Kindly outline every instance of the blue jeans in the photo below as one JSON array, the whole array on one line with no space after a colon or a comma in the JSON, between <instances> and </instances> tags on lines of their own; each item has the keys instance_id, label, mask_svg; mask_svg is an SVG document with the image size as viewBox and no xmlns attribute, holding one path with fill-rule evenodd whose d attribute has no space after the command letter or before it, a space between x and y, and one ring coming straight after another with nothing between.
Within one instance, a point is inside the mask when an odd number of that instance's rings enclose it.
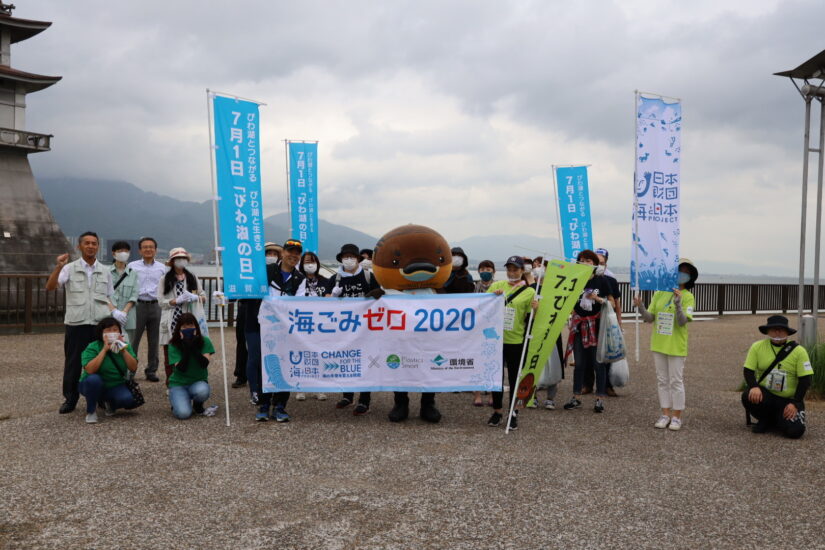
<instances>
[{"instance_id":1,"label":"blue jeans","mask_svg":"<svg viewBox=\"0 0 825 550\"><path fill-rule=\"evenodd\" d=\"M261 370L262 366L261 339L260 332L245 332L248 358L246 371L250 392L256 392L258 396L258 401L261 411L268 411L273 402L276 406L280 405L285 407L289 397L289 392L264 393L262 390L262 374Z\"/></svg>"},{"instance_id":2,"label":"blue jeans","mask_svg":"<svg viewBox=\"0 0 825 550\"><path fill-rule=\"evenodd\" d=\"M88 376L79 383L79 391L86 399L87 402L86 413L94 413L101 398L105 401L110 402L114 409L132 409L138 407L131 393L124 383L117 386L109 388L104 388L103 380L99 374L95 373Z\"/></svg>"},{"instance_id":3,"label":"blue jeans","mask_svg":"<svg viewBox=\"0 0 825 550\"><path fill-rule=\"evenodd\" d=\"M201 405L209 398L211 390L209 384L204 381L199 381L187 386L174 386L169 388L169 399L174 416L179 419L187 419L192 415L193 409L193 403Z\"/></svg>"},{"instance_id":4,"label":"blue jeans","mask_svg":"<svg viewBox=\"0 0 825 550\"><path fill-rule=\"evenodd\" d=\"M581 395L585 376L588 369L595 369L595 374L596 388L595 395L599 397L606 397L606 371L605 364L596 362L596 345L585 349L582 344L581 336L578 332L575 336L573 353L575 362L573 388L574 395Z\"/></svg>"}]
</instances>

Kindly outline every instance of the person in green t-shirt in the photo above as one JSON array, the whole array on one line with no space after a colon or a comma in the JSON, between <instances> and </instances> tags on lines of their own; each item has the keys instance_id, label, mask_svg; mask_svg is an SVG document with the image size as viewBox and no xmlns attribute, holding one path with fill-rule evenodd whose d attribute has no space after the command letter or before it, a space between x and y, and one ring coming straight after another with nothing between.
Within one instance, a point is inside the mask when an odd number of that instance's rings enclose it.
<instances>
[{"instance_id":1,"label":"person in green t-shirt","mask_svg":"<svg viewBox=\"0 0 825 550\"><path fill-rule=\"evenodd\" d=\"M695 299L690 291L694 286L699 274L697 269L689 259L680 257L678 269L678 282L679 288L672 291L656 291L648 308L645 307L640 296L635 296L634 301L644 322L654 322L651 338L651 345L657 377L658 393L662 416L653 424L655 428L677 431L681 428L681 420L685 405L685 392L683 380L684 365L688 351L688 322L692 321Z\"/></svg>"},{"instance_id":2,"label":"person in green t-shirt","mask_svg":"<svg viewBox=\"0 0 825 550\"><path fill-rule=\"evenodd\" d=\"M187 419L194 414L205 414L204 403L209 397L211 391L208 381L208 366L210 358L215 351L211 340L202 334L196 317L190 313L184 313L179 317L168 348L168 357L172 372L169 378L169 399L174 416L179 419Z\"/></svg>"},{"instance_id":3,"label":"person in green t-shirt","mask_svg":"<svg viewBox=\"0 0 825 550\"><path fill-rule=\"evenodd\" d=\"M805 348L793 342L788 343L788 337L797 331L788 325L788 319L780 314L769 317L765 325L759 326L759 331L769 337L756 342L750 347L744 366L744 376L748 387L741 395L742 403L748 413L756 418L757 422L753 427L753 433L764 433L774 426L787 437L795 439L801 437L805 431L805 414L804 397L812 381L813 370ZM782 359L774 365L777 359Z\"/></svg>"},{"instance_id":4,"label":"person in green t-shirt","mask_svg":"<svg viewBox=\"0 0 825 550\"><path fill-rule=\"evenodd\" d=\"M126 342L121 330L121 324L113 317L106 317L99 322L95 328L96 338L86 347L81 356L82 371L79 380L79 392L86 398L87 404L86 422L91 424L99 422L96 412L98 403L103 400L107 417L113 415L118 408L131 409L139 406L135 401L130 390L126 387L127 371L135 372L137 368L136 352Z\"/></svg>"},{"instance_id":5,"label":"person in green t-shirt","mask_svg":"<svg viewBox=\"0 0 825 550\"><path fill-rule=\"evenodd\" d=\"M507 280L493 282L486 291L504 296L505 310L503 344L503 364L507 370L511 399L517 388L517 380L526 328L526 324L531 308L535 309L538 305L535 295L535 290L529 286L524 278L524 259L520 256L512 256L506 260ZM492 392L494 412L487 422L489 426L498 426L502 421L503 397L503 392ZM517 410L509 421L511 430L517 429Z\"/></svg>"}]
</instances>

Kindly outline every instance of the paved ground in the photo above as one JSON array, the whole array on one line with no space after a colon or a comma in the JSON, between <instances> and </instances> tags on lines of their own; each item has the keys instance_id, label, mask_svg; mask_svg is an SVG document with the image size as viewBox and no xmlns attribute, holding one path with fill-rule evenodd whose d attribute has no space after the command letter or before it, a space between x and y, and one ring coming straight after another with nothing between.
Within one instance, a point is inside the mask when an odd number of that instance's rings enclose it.
<instances>
[{"instance_id":1,"label":"paved ground","mask_svg":"<svg viewBox=\"0 0 825 550\"><path fill-rule=\"evenodd\" d=\"M136 412L103 419L99 425L85 425L82 412L59 416L62 335L0 336L0 418L0 465L0 546L7 548L191 548L631 548L825 547L822 462L825 449L821 403L812 403L808 432L799 442L747 432L737 392L743 358L764 318L747 316L693 323L687 373L688 409L681 433L653 429L658 412L651 356L643 351L641 364L631 366L632 381L600 416L589 408L573 411L526 410L518 431L509 435L484 425L490 410L471 407L469 394L445 394L437 399L445 420L433 427L415 419L398 426L386 421L391 396L377 395L370 416L356 418L327 401L290 402L291 423L255 423L244 390L231 390L233 426L226 429L221 416L178 421L171 416L161 385L143 382L148 403ZM218 369L212 376L214 400L224 406ZM560 391L560 400L570 396L569 377ZM647 345L649 326L642 333L643 350Z\"/></svg>"}]
</instances>

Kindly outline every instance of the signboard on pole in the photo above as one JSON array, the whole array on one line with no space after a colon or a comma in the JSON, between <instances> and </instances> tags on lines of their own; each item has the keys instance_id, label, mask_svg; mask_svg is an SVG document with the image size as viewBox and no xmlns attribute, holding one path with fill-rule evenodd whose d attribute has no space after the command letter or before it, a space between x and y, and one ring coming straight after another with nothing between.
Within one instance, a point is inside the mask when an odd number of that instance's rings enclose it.
<instances>
[{"instance_id":1,"label":"signboard on pole","mask_svg":"<svg viewBox=\"0 0 825 550\"><path fill-rule=\"evenodd\" d=\"M587 170L587 166L578 166L574 167L556 167L556 176L557 194L559 202L559 223L565 258L569 261L574 261L581 251L587 249L593 250L593 242L589 195Z\"/></svg>"},{"instance_id":2,"label":"signboard on pole","mask_svg":"<svg viewBox=\"0 0 825 550\"><path fill-rule=\"evenodd\" d=\"M261 329L263 391L317 392L381 391L436 392L461 391L502 391L503 297L492 294L471 294L419 296L387 295L377 300L369 298L270 297L263 301L259 314Z\"/></svg>"},{"instance_id":3,"label":"signboard on pole","mask_svg":"<svg viewBox=\"0 0 825 550\"><path fill-rule=\"evenodd\" d=\"M318 208L317 185L317 142L290 142L288 144L291 227L291 238L300 240L303 244L303 250L318 253Z\"/></svg>"},{"instance_id":4,"label":"signboard on pole","mask_svg":"<svg viewBox=\"0 0 825 550\"><path fill-rule=\"evenodd\" d=\"M258 103L215 95L213 99L214 141L218 210L224 281L224 292L228 298L261 298L267 294L267 283L264 244L263 219L260 173L260 124Z\"/></svg>"},{"instance_id":5,"label":"signboard on pole","mask_svg":"<svg viewBox=\"0 0 825 550\"><path fill-rule=\"evenodd\" d=\"M663 97L648 98L636 93L636 131L632 258L631 263L631 286L643 290L672 290L677 287L677 279L680 237L680 182L682 114L680 101L666 102Z\"/></svg>"}]
</instances>

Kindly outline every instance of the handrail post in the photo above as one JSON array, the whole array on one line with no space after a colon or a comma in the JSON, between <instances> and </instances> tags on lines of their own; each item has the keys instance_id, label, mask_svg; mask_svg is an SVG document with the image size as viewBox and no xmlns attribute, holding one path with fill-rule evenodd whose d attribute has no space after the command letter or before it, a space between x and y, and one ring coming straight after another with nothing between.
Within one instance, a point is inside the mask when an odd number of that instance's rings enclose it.
<instances>
[{"instance_id":1,"label":"handrail post","mask_svg":"<svg viewBox=\"0 0 825 550\"><path fill-rule=\"evenodd\" d=\"M755 284L751 284L751 313L756 315L758 303L759 285Z\"/></svg>"},{"instance_id":2,"label":"handrail post","mask_svg":"<svg viewBox=\"0 0 825 550\"><path fill-rule=\"evenodd\" d=\"M32 332L33 297L32 290L32 278L26 276L24 286L24 333L28 334Z\"/></svg>"},{"instance_id":3,"label":"handrail post","mask_svg":"<svg viewBox=\"0 0 825 550\"><path fill-rule=\"evenodd\" d=\"M719 316L722 316L724 312L725 302L725 291L726 287L724 283L719 283L717 287L717 308Z\"/></svg>"}]
</instances>

